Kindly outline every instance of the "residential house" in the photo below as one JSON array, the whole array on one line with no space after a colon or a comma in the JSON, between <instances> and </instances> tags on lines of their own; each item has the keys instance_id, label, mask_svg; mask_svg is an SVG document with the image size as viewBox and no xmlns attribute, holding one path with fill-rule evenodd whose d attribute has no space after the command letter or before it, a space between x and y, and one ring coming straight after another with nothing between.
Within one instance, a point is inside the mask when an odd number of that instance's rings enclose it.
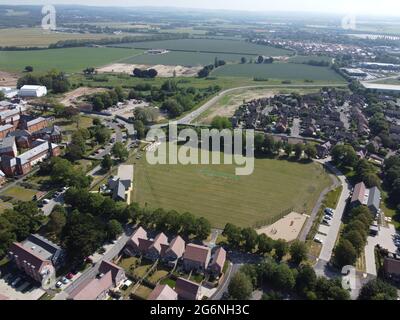
<instances>
[{"instance_id":1,"label":"residential house","mask_svg":"<svg viewBox=\"0 0 400 320\"><path fill-rule=\"evenodd\" d=\"M172 262L176 261L182 257L185 251L185 242L180 236L176 236L171 242L169 246L165 251L164 255L162 257L164 261L168 262Z\"/></svg>"},{"instance_id":2,"label":"residential house","mask_svg":"<svg viewBox=\"0 0 400 320\"><path fill-rule=\"evenodd\" d=\"M126 194L132 190L133 185L134 169L133 165L120 165L118 169L118 173L116 177L111 178L108 182L109 187L112 191L112 196L114 200L126 201Z\"/></svg>"},{"instance_id":3,"label":"residential house","mask_svg":"<svg viewBox=\"0 0 400 320\"><path fill-rule=\"evenodd\" d=\"M140 239L148 239L147 237L147 233L140 225L134 232L131 237L128 241L126 246L125 248L125 252L129 255L134 256L140 254Z\"/></svg>"},{"instance_id":4,"label":"residential house","mask_svg":"<svg viewBox=\"0 0 400 320\"><path fill-rule=\"evenodd\" d=\"M193 270L197 272L203 272L207 269L209 262L211 253L210 248L194 244L188 244L186 247L185 252L183 256L183 264L185 271L189 271Z\"/></svg>"},{"instance_id":5,"label":"residential house","mask_svg":"<svg viewBox=\"0 0 400 320\"><path fill-rule=\"evenodd\" d=\"M215 252L212 258L209 268L212 274L217 277L220 276L223 271L223 269L226 259L226 252L224 248L220 247L215 251Z\"/></svg>"},{"instance_id":6,"label":"residential house","mask_svg":"<svg viewBox=\"0 0 400 320\"><path fill-rule=\"evenodd\" d=\"M350 203L351 206L354 207L366 204L366 196L367 190L365 185L363 182L359 182L354 188L352 197Z\"/></svg>"},{"instance_id":7,"label":"residential house","mask_svg":"<svg viewBox=\"0 0 400 320\"><path fill-rule=\"evenodd\" d=\"M185 300L199 300L200 298L201 291L200 290L200 285L196 283L183 278L178 278L175 285L175 290L178 295L179 298Z\"/></svg>"},{"instance_id":8,"label":"residential house","mask_svg":"<svg viewBox=\"0 0 400 320\"><path fill-rule=\"evenodd\" d=\"M119 286L126 278L125 274L123 269L110 262L102 261L102 262L99 268L99 273L97 277L93 279L89 279L70 293L69 298L71 300L104 300L107 296L110 290Z\"/></svg>"},{"instance_id":9,"label":"residential house","mask_svg":"<svg viewBox=\"0 0 400 320\"><path fill-rule=\"evenodd\" d=\"M178 295L172 288L167 285L164 285L158 284L155 289L151 292L147 300L160 300L164 301L169 300L178 300Z\"/></svg>"},{"instance_id":10,"label":"residential house","mask_svg":"<svg viewBox=\"0 0 400 320\"><path fill-rule=\"evenodd\" d=\"M143 253L146 258L153 261L157 260L159 257L163 256L164 252L165 252L169 245L167 236L163 233L159 233L154 239L155 240L145 240L149 242L149 246L145 249Z\"/></svg>"},{"instance_id":11,"label":"residential house","mask_svg":"<svg viewBox=\"0 0 400 320\"><path fill-rule=\"evenodd\" d=\"M317 151L317 155L322 159L326 158L329 154L332 147L331 143L329 141L325 143L320 145L318 144L316 147Z\"/></svg>"},{"instance_id":12,"label":"residential house","mask_svg":"<svg viewBox=\"0 0 400 320\"><path fill-rule=\"evenodd\" d=\"M62 141L62 132L60 127L54 125L50 127L46 127L40 130L33 132L32 135L33 139L41 139L52 142L53 143L61 143Z\"/></svg>"},{"instance_id":13,"label":"residential house","mask_svg":"<svg viewBox=\"0 0 400 320\"><path fill-rule=\"evenodd\" d=\"M17 266L17 268L36 281L39 282L44 289L50 288L55 283L56 277L56 269L62 265L64 260L64 252L60 247L48 240L38 235L30 235L23 243L13 243L10 248L8 254L9 259Z\"/></svg>"},{"instance_id":14,"label":"residential house","mask_svg":"<svg viewBox=\"0 0 400 320\"><path fill-rule=\"evenodd\" d=\"M374 187L369 190L369 193L367 205L371 212L375 213L376 214L381 211L380 210L381 194L381 193L378 187Z\"/></svg>"},{"instance_id":15,"label":"residential house","mask_svg":"<svg viewBox=\"0 0 400 320\"><path fill-rule=\"evenodd\" d=\"M399 282L400 280L400 257L394 254L389 254L388 256L384 258L383 268L386 276L394 281Z\"/></svg>"}]
</instances>

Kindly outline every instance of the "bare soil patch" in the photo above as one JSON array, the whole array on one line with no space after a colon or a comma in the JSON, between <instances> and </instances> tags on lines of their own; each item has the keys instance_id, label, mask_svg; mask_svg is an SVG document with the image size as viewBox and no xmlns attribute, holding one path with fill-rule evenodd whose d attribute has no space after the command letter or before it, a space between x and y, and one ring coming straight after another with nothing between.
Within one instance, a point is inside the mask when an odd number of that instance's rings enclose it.
<instances>
[{"instance_id":1,"label":"bare soil patch","mask_svg":"<svg viewBox=\"0 0 400 320\"><path fill-rule=\"evenodd\" d=\"M0 71L0 87L16 87L17 85L18 77L19 79L18 74L8 72Z\"/></svg>"},{"instance_id":2,"label":"bare soil patch","mask_svg":"<svg viewBox=\"0 0 400 320\"><path fill-rule=\"evenodd\" d=\"M59 101L61 103L66 106L76 106L80 103L83 102L83 98L88 95L103 91L106 89L100 88L81 87L76 89L65 94Z\"/></svg>"},{"instance_id":3,"label":"bare soil patch","mask_svg":"<svg viewBox=\"0 0 400 320\"><path fill-rule=\"evenodd\" d=\"M129 64L115 63L96 69L100 73L122 73L131 74L135 68L143 69L147 69L152 68L158 71L158 77L174 77L174 70L176 76L185 77L191 77L196 76L201 67L187 67L181 66L159 65L152 65Z\"/></svg>"}]
</instances>

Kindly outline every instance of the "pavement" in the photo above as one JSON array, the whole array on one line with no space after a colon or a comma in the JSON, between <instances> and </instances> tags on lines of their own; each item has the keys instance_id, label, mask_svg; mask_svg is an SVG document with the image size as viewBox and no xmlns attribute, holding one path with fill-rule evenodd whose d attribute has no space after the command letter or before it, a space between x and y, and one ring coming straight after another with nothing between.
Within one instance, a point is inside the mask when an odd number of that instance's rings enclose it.
<instances>
[{"instance_id":1,"label":"pavement","mask_svg":"<svg viewBox=\"0 0 400 320\"><path fill-rule=\"evenodd\" d=\"M42 208L42 211L45 216L49 216L53 210L53 208L57 205L63 205L64 201L64 196L65 192L61 192L60 195L55 198L50 199L49 203L44 205Z\"/></svg>"},{"instance_id":2,"label":"pavement","mask_svg":"<svg viewBox=\"0 0 400 320\"><path fill-rule=\"evenodd\" d=\"M387 227L380 226L379 230L378 235L374 236L369 236L367 239L367 244L365 247L365 252L366 272L370 275L377 276L376 264L375 259L375 247L379 244L381 248L388 250L390 252L395 253L399 251L393 240L397 233L393 224L389 224L389 226Z\"/></svg>"}]
</instances>

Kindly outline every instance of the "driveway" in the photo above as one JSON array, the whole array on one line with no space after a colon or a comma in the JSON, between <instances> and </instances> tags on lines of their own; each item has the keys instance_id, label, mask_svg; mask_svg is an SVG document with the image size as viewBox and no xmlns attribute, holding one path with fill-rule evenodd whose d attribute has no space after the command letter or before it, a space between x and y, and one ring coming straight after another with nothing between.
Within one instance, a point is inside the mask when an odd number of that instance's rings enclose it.
<instances>
[{"instance_id":1,"label":"driveway","mask_svg":"<svg viewBox=\"0 0 400 320\"><path fill-rule=\"evenodd\" d=\"M389 227L380 227L379 231L377 236L373 237L374 236L369 236L367 240L367 244L365 247L366 273L377 277L376 263L375 260L375 249L376 245L380 245L380 247L385 249L392 253L398 252L398 249L394 243L394 237L397 233L393 224L389 224Z\"/></svg>"}]
</instances>

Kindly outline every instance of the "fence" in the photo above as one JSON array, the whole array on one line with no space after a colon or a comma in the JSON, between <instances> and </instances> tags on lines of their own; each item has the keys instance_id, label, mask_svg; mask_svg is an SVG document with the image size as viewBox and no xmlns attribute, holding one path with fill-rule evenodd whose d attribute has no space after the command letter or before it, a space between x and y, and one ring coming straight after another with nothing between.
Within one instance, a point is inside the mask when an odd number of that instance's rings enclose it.
<instances>
[{"instance_id":1,"label":"fence","mask_svg":"<svg viewBox=\"0 0 400 320\"><path fill-rule=\"evenodd\" d=\"M294 208L292 207L288 209L287 209L276 215L275 216L266 218L267 219L260 220L254 223L252 227L255 229L261 228L262 227L271 225L278 221L290 213L294 211Z\"/></svg>"}]
</instances>

